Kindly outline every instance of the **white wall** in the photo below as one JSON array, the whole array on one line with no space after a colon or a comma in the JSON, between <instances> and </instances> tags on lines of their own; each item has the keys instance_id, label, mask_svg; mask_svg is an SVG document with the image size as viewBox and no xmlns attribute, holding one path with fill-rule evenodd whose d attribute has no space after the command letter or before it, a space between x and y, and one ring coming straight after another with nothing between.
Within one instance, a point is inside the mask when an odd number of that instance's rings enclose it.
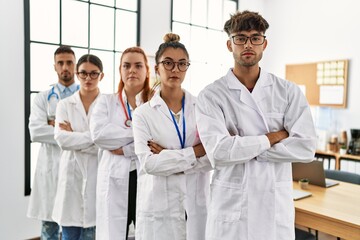
<instances>
[{"instance_id":1,"label":"white wall","mask_svg":"<svg viewBox=\"0 0 360 240\"><path fill-rule=\"evenodd\" d=\"M24 197L24 93L24 40L23 7L23 0L16 0L12 1L0 1L0 33L1 31L0 43L1 49L0 54L0 69L1 77L0 100L1 117L0 120L0 146L1 150L0 165L0 189L1 193L0 202L0 238L3 239L15 240L24 239L35 236L35 232L39 230L39 225L37 221L28 219L25 215L28 203L28 197Z\"/></svg>"},{"instance_id":2,"label":"white wall","mask_svg":"<svg viewBox=\"0 0 360 240\"><path fill-rule=\"evenodd\" d=\"M267 33L269 44L261 64L263 68L280 76L285 77L285 65L289 63L300 63L338 59L350 59L348 99L348 108L344 110L331 110L332 123L338 129L360 128L360 110L356 105L360 100L360 94L356 94L360 87L360 46L357 42L360 36L360 16L357 11L360 7L358 0L270 0L240 0L240 8L259 11L270 22L270 28ZM24 99L23 95L24 83L24 43L23 0L1 1L0 3L0 48L0 71L1 75L0 102L1 117L0 122L0 151L2 155L0 159L0 235L2 239L13 240L28 239L39 235L40 226L37 221L25 217L29 197L24 197ZM154 55L160 43L164 34L170 30L170 13L164 13L163 9L170 9L170 1L156 0L149 1L144 0L142 4L141 35L141 41L145 51L150 55ZM349 43L347 39L355 39L353 43ZM322 111L314 109L317 113Z\"/></svg>"}]
</instances>

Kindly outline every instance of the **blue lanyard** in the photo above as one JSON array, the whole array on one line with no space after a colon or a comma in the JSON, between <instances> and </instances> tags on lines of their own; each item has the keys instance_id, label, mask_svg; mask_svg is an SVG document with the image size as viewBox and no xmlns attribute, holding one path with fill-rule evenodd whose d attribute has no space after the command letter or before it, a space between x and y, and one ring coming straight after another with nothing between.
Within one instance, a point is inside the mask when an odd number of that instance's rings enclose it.
<instances>
[{"instance_id":1,"label":"blue lanyard","mask_svg":"<svg viewBox=\"0 0 360 240\"><path fill-rule=\"evenodd\" d=\"M183 96L182 101L182 108L183 124L183 137L181 137L181 136L178 125L175 118L170 109L169 110L171 116L177 132L179 140L181 144L182 149L183 148L185 147L186 131L185 116L184 111L185 105L184 107L185 96Z\"/></svg>"},{"instance_id":2,"label":"blue lanyard","mask_svg":"<svg viewBox=\"0 0 360 240\"><path fill-rule=\"evenodd\" d=\"M126 101L128 112L130 121L131 119L132 121L131 111L128 101Z\"/></svg>"}]
</instances>

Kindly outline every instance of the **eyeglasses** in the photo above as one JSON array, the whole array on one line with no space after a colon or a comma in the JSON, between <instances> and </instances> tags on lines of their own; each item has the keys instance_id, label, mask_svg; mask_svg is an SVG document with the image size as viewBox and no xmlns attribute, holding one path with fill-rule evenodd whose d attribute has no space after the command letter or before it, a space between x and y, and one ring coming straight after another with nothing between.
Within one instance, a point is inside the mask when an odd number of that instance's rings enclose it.
<instances>
[{"instance_id":1,"label":"eyeglasses","mask_svg":"<svg viewBox=\"0 0 360 240\"><path fill-rule=\"evenodd\" d=\"M234 35L236 36L231 36L232 39L234 44L237 45L245 45L249 39L252 45L262 45L264 43L266 36L260 35L250 36L250 37L242 35Z\"/></svg>"},{"instance_id":2,"label":"eyeglasses","mask_svg":"<svg viewBox=\"0 0 360 240\"><path fill-rule=\"evenodd\" d=\"M182 61L176 62L169 60L163 60L165 61L161 61L161 62L166 70L171 71L175 68L175 66L176 64L179 70L179 71L184 72L187 70L190 65L190 63L186 61Z\"/></svg>"},{"instance_id":3,"label":"eyeglasses","mask_svg":"<svg viewBox=\"0 0 360 240\"><path fill-rule=\"evenodd\" d=\"M86 79L89 75L91 79L95 79L98 78L101 73L102 72L92 72L88 73L88 72L83 71L81 72L76 73L78 74L79 78L84 79Z\"/></svg>"}]
</instances>

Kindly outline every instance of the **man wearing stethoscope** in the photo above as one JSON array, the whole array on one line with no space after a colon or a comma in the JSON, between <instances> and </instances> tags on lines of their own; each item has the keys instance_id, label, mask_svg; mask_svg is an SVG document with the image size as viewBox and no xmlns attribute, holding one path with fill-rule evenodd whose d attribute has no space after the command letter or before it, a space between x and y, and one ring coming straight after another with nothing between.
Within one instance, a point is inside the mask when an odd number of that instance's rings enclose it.
<instances>
[{"instance_id":1,"label":"man wearing stethoscope","mask_svg":"<svg viewBox=\"0 0 360 240\"><path fill-rule=\"evenodd\" d=\"M58 173L58 167L60 155L60 149L54 139L54 130L56 106L59 101L71 95L80 88L75 82L74 77L76 62L75 55L72 49L66 46L61 46L54 52L54 68L58 76L58 82L52 85L49 90L38 93L33 103L29 121L29 129L32 142L41 142L37 163L27 215L28 217L37 219L42 221L41 239L59 239L59 226L51 218L57 185Z\"/></svg>"}]
</instances>

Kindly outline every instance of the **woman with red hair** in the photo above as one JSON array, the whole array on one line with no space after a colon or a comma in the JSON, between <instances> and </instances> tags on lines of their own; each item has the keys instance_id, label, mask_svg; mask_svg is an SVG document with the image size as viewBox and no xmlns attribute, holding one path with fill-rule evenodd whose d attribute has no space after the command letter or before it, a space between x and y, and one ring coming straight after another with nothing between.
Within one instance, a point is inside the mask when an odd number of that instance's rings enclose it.
<instances>
[{"instance_id":1,"label":"woman with red hair","mask_svg":"<svg viewBox=\"0 0 360 240\"><path fill-rule=\"evenodd\" d=\"M109 240L114 239L127 239L129 226L132 221L135 223L136 188L137 178L136 165L139 163L134 151L132 125L132 119L133 111L140 105L147 101L151 92L149 83L150 74L148 61L146 55L142 49L138 47L132 47L125 50L121 56L119 69L120 73L120 81L117 94L104 94L99 101L94 111L90 125L92 138L96 145L100 148L97 184L96 202L96 238L101 240L105 239Z\"/></svg>"}]
</instances>

